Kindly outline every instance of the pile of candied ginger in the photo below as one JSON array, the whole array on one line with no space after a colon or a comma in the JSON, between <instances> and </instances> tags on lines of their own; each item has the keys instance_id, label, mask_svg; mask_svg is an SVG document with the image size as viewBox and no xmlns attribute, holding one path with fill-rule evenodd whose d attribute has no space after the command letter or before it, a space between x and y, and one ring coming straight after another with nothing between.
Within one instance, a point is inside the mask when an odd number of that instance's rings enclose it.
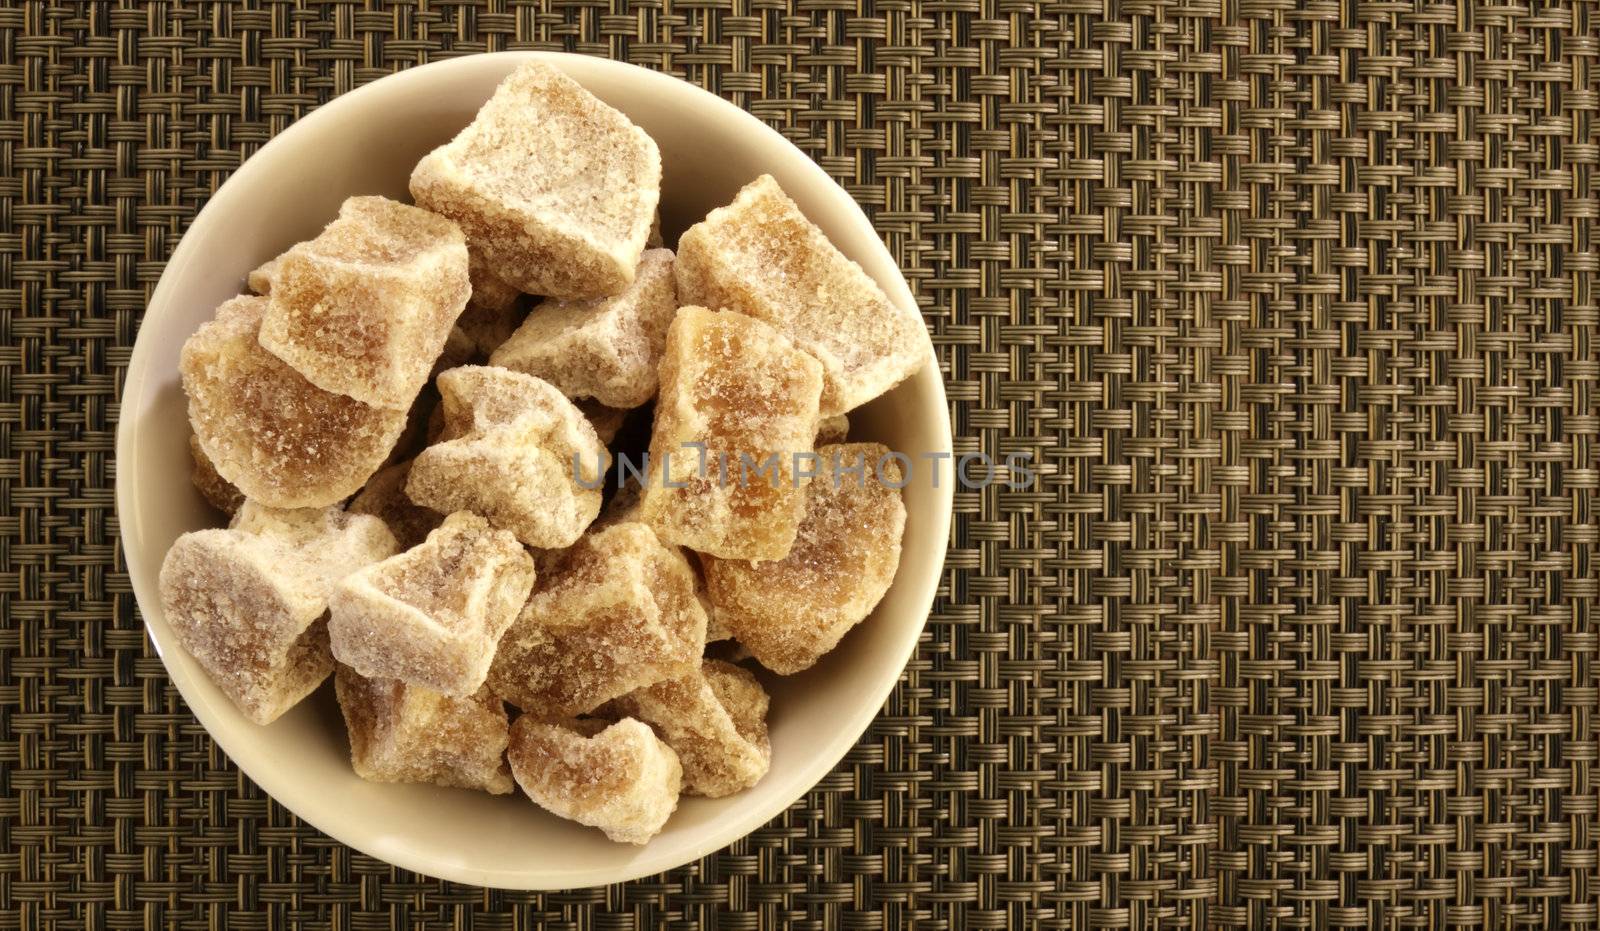
<instances>
[{"instance_id":1,"label":"pile of candied ginger","mask_svg":"<svg viewBox=\"0 0 1600 931\"><path fill-rule=\"evenodd\" d=\"M895 577L905 519L898 459L880 444L847 442L847 412L889 390L923 364L928 350L917 312L897 306L763 175L663 249L659 231L660 153L646 132L550 67L531 62L512 73L458 136L424 157L409 179L414 206L377 196L350 197L327 228L249 274L250 293L226 301L181 351L197 486L232 522L178 538L159 577L164 610L180 642L249 719L267 725L332 677L360 777L512 793L515 782L537 805L624 842L643 843L662 829L683 794L722 798L757 783L769 769L768 696L752 666L783 676L809 668L873 610ZM649 440L633 471L615 469L630 422Z\"/></svg>"}]
</instances>

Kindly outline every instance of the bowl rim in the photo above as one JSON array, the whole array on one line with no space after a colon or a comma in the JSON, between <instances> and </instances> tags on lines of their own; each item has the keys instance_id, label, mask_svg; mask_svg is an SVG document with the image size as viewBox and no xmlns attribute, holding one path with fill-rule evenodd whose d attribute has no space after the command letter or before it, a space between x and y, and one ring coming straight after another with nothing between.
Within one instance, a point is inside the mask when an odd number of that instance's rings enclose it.
<instances>
[{"instance_id":1,"label":"bowl rim","mask_svg":"<svg viewBox=\"0 0 1600 931\"><path fill-rule=\"evenodd\" d=\"M548 868L471 866L443 857L415 856L409 849L376 854L338 817L336 800L317 805L290 773L223 720L223 714L199 694L194 676L169 661L161 640L149 612L161 610L157 581L159 565L149 565L140 546L131 545L139 492L133 469L116 469L115 501L124 562L143 626L168 675L192 713L227 757L267 795L317 830L347 846L398 867L432 877L486 887L525 890L574 889L630 880L690 864L743 838L779 815L812 788L842 760L880 713L914 653L934 601L948 551L955 485L951 458L935 463L934 528L943 543L936 560L895 583L911 585L911 604L922 604L923 622L906 628L895 674L875 682L849 718L839 721L838 736L796 764L787 781L800 789L780 807L751 807L705 831L703 839L671 854L652 854L648 844L620 867ZM720 120L729 120L800 157L788 170L807 175L808 185L822 185L849 207L839 214L866 236L887 267L895 269L895 281L879 283L895 301L917 306L902 271L858 203L811 158L757 117L708 90L672 75L609 59L563 52L514 51L476 54L432 62L383 76L331 99L274 136L236 168L189 223L146 304L123 379L115 446L116 461L141 441L136 417L123 416L129 396L143 396L152 380L152 341L144 337L150 314L174 305L179 282L197 247L193 233L210 216L226 216L236 193L255 183L273 161L264 157L293 133L331 124L379 94L420 87L451 69L511 67L528 60L545 60L583 84L585 73L622 72L662 93L688 93ZM952 452L953 442L948 400L933 345L924 330L931 381L942 415L933 426L932 452Z\"/></svg>"}]
</instances>

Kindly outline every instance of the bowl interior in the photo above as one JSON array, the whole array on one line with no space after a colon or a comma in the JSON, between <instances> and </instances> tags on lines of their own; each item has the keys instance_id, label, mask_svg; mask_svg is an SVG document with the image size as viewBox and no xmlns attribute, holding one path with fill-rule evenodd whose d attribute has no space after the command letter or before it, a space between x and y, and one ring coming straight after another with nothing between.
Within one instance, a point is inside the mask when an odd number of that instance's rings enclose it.
<instances>
[{"instance_id":1,"label":"bowl interior","mask_svg":"<svg viewBox=\"0 0 1600 931\"><path fill-rule=\"evenodd\" d=\"M852 415L852 439L875 439L912 456L916 466L904 496L909 510L903 559L894 585L875 613L818 666L793 678L763 677L772 695L773 768L757 787L723 800L685 798L664 831L644 847L610 844L598 832L550 816L519 795L499 798L464 790L367 783L352 773L342 720L328 686L269 727L248 723L175 642L160 609L156 578L164 553L177 536L221 521L190 486L186 411L176 366L182 343L224 300L243 291L247 271L319 230L353 193L407 198L407 178L416 160L464 126L506 73L534 53L504 53L442 62L388 77L340 98L304 118L249 159L213 197L178 247L147 310L126 379L118 441L118 507L128 568L151 636L181 693L218 743L262 789L317 827L355 848L405 868L448 879L509 888L568 888L622 880L669 869L727 845L780 813L838 761L878 711L917 642L942 566L951 510L952 470L920 455L951 450L947 404L930 346L928 366L903 385ZM856 204L804 155L746 113L691 85L626 65L575 56L542 54L596 94L629 115L658 141L664 161L663 226L669 240L763 171L774 175L813 220L899 302L913 303L905 281Z\"/></svg>"}]
</instances>

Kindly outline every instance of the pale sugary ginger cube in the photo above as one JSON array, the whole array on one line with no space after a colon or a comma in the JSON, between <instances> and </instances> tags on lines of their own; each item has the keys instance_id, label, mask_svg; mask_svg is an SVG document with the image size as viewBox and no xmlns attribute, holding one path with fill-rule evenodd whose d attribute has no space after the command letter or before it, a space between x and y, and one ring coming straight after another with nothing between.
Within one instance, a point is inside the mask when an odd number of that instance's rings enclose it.
<instances>
[{"instance_id":1,"label":"pale sugary ginger cube","mask_svg":"<svg viewBox=\"0 0 1600 931\"><path fill-rule=\"evenodd\" d=\"M601 829L612 842L643 844L660 831L677 806L683 772L676 753L653 734L649 726L630 718L595 732L557 723L546 723L524 714L512 726L508 758L517 782L534 802L560 817Z\"/></svg>"},{"instance_id":2,"label":"pale sugary ginger cube","mask_svg":"<svg viewBox=\"0 0 1600 931\"><path fill-rule=\"evenodd\" d=\"M483 685L500 636L513 621L534 584L534 562L509 532L492 528L482 517L466 512L452 514L418 546L344 578L331 594L329 633L334 656L365 677L398 679L458 697L471 695Z\"/></svg>"},{"instance_id":3,"label":"pale sugary ginger cube","mask_svg":"<svg viewBox=\"0 0 1600 931\"><path fill-rule=\"evenodd\" d=\"M411 466L409 460L385 468L374 474L367 484L351 501L348 507L349 513L370 514L383 520L395 537L402 549L409 549L423 542L429 534L443 523L445 515L413 502L406 494L405 489Z\"/></svg>"},{"instance_id":4,"label":"pale sugary ginger cube","mask_svg":"<svg viewBox=\"0 0 1600 931\"><path fill-rule=\"evenodd\" d=\"M730 559L778 559L785 555L793 541L804 502L803 478L796 475L796 453L810 453L818 422L818 400L822 385L822 366L771 326L744 315L684 306L671 325L660 371L661 383L649 453L649 471L641 514L663 540Z\"/></svg>"},{"instance_id":5,"label":"pale sugary ginger cube","mask_svg":"<svg viewBox=\"0 0 1600 931\"><path fill-rule=\"evenodd\" d=\"M822 363L827 377L820 404L824 416L845 412L882 394L919 369L927 359L927 342L921 317L915 308L896 306L858 264L845 257L801 211L769 175L748 184L731 204L715 210L681 236L675 269L681 302L735 310L774 325Z\"/></svg>"},{"instance_id":6,"label":"pale sugary ginger cube","mask_svg":"<svg viewBox=\"0 0 1600 931\"><path fill-rule=\"evenodd\" d=\"M461 134L423 158L411 175L410 190L417 204L457 221L497 276L525 292L561 298L588 298L620 293L631 282L659 200L661 172L660 152L647 134L547 63L528 62L509 75Z\"/></svg>"},{"instance_id":7,"label":"pale sugary ginger cube","mask_svg":"<svg viewBox=\"0 0 1600 931\"><path fill-rule=\"evenodd\" d=\"M217 472L215 466L206 455L197 437L191 434L189 443L192 463L191 482L213 508L232 516L245 501L243 494Z\"/></svg>"},{"instance_id":8,"label":"pale sugary ginger cube","mask_svg":"<svg viewBox=\"0 0 1600 931\"><path fill-rule=\"evenodd\" d=\"M665 343L667 330L677 310L671 252L662 248L645 251L632 284L619 295L585 300L547 300L536 307L518 329L490 358L490 363L543 378L557 387L570 398L590 398L612 408L630 409L647 403L656 393L658 367Z\"/></svg>"},{"instance_id":9,"label":"pale sugary ginger cube","mask_svg":"<svg viewBox=\"0 0 1600 931\"><path fill-rule=\"evenodd\" d=\"M708 658L693 673L642 688L612 703L607 710L612 717L634 717L652 726L658 734L678 755L683 768L683 793L715 798L730 795L756 784L770 768L771 750L766 721L769 698L753 674L729 663Z\"/></svg>"},{"instance_id":10,"label":"pale sugary ginger cube","mask_svg":"<svg viewBox=\"0 0 1600 931\"><path fill-rule=\"evenodd\" d=\"M277 511L247 500L228 529L209 529L183 534L167 552L159 577L163 611L179 642L249 719L268 724L312 692L333 669L325 620L329 592L340 578L392 554L397 544L382 522L370 516L345 514L336 507Z\"/></svg>"},{"instance_id":11,"label":"pale sugary ginger cube","mask_svg":"<svg viewBox=\"0 0 1600 931\"><path fill-rule=\"evenodd\" d=\"M541 585L501 640L488 678L491 689L524 711L548 719L589 713L608 701L666 678L684 675L697 667L703 651L707 615L695 595L695 574L677 549L662 545L646 525L626 522L586 536L566 551L550 554Z\"/></svg>"},{"instance_id":12,"label":"pale sugary ginger cube","mask_svg":"<svg viewBox=\"0 0 1600 931\"><path fill-rule=\"evenodd\" d=\"M260 331L260 344L321 388L381 408L408 409L425 382L470 294L465 238L454 222L422 209L380 197L348 198L337 217L315 239L299 244L280 257L272 275L268 307Z\"/></svg>"},{"instance_id":13,"label":"pale sugary ginger cube","mask_svg":"<svg viewBox=\"0 0 1600 931\"><path fill-rule=\"evenodd\" d=\"M249 498L277 508L319 507L339 502L355 492L384 461L406 424L406 411L368 406L354 399L320 389L258 343L257 335L267 302L264 298L241 296L219 306L215 319L198 330L184 345L179 366L194 434L219 475Z\"/></svg>"},{"instance_id":14,"label":"pale sugary ginger cube","mask_svg":"<svg viewBox=\"0 0 1600 931\"><path fill-rule=\"evenodd\" d=\"M510 794L514 785L504 755L509 743L509 718L502 701L484 689L466 697L456 697L394 679L367 679L342 664L334 675L337 696L350 738L352 764L359 777L375 782L418 783L482 790L494 794Z\"/></svg>"},{"instance_id":15,"label":"pale sugary ginger cube","mask_svg":"<svg viewBox=\"0 0 1600 931\"><path fill-rule=\"evenodd\" d=\"M443 421L439 441L416 457L406 488L411 500L443 513L468 509L513 532L524 544L542 548L569 547L598 514L609 455L589 421L561 392L543 380L497 367L465 366L441 374L437 381L442 397Z\"/></svg>"},{"instance_id":16,"label":"pale sugary ginger cube","mask_svg":"<svg viewBox=\"0 0 1600 931\"><path fill-rule=\"evenodd\" d=\"M757 563L702 556L708 596L717 620L767 668L784 675L802 671L836 646L846 632L867 617L891 585L899 562L906 512L897 485L904 481L900 467L881 444L855 443L819 448L819 472L806 489L804 516L792 549L783 559Z\"/></svg>"},{"instance_id":17,"label":"pale sugary ginger cube","mask_svg":"<svg viewBox=\"0 0 1600 931\"><path fill-rule=\"evenodd\" d=\"M269 295L273 278L276 274L282 257L281 253L280 255L268 260L250 272L247 277L247 286L254 294L264 296Z\"/></svg>"}]
</instances>

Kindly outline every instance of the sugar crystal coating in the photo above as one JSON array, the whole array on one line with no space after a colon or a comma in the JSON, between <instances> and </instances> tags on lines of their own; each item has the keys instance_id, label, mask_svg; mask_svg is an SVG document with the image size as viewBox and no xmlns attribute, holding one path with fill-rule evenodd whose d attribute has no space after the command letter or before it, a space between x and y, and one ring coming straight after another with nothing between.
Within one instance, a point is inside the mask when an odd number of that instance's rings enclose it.
<instances>
[{"instance_id":1,"label":"sugar crystal coating","mask_svg":"<svg viewBox=\"0 0 1600 931\"><path fill-rule=\"evenodd\" d=\"M551 382L570 398L592 398L609 407L627 409L643 405L656 395L657 370L664 347L667 329L677 309L672 272L672 252L661 248L644 252L631 286L615 296L583 300L548 300L535 307L515 333L490 357L490 363L534 375Z\"/></svg>"},{"instance_id":2,"label":"sugar crystal coating","mask_svg":"<svg viewBox=\"0 0 1600 931\"><path fill-rule=\"evenodd\" d=\"M442 373L436 381L442 395L443 422L439 440L416 458L406 488L412 500L441 512L470 510L513 532L524 544L544 549L570 546L600 511L603 479L610 456L586 418L560 391L541 379L497 367L465 366Z\"/></svg>"},{"instance_id":3,"label":"sugar crystal coating","mask_svg":"<svg viewBox=\"0 0 1600 931\"><path fill-rule=\"evenodd\" d=\"M197 437L191 434L189 441L192 465L191 472L191 482L207 501L216 509L230 515L236 512L246 499L238 489L217 473L215 466L206 455Z\"/></svg>"},{"instance_id":4,"label":"sugar crystal coating","mask_svg":"<svg viewBox=\"0 0 1600 931\"><path fill-rule=\"evenodd\" d=\"M251 721L268 724L311 692L329 675L333 665L324 618L329 591L340 578L393 553L397 544L382 522L370 516L345 514L336 507L277 511L247 500L228 529L209 529L183 534L168 551L158 578L164 613L179 642Z\"/></svg>"},{"instance_id":5,"label":"sugar crystal coating","mask_svg":"<svg viewBox=\"0 0 1600 931\"><path fill-rule=\"evenodd\" d=\"M500 642L489 677L490 688L526 712L548 719L588 713L610 700L658 681L694 670L703 652L707 616L695 595L695 575L680 552L661 544L646 525L626 522L584 536L574 547L549 556L542 582Z\"/></svg>"},{"instance_id":6,"label":"sugar crystal coating","mask_svg":"<svg viewBox=\"0 0 1600 931\"><path fill-rule=\"evenodd\" d=\"M372 407L348 397L321 390L258 344L257 335L267 300L243 295L219 306L215 319L199 329L183 346L180 369L194 435L220 475L250 498L275 508L319 507L339 502L355 492L386 458L406 424L406 411Z\"/></svg>"},{"instance_id":7,"label":"sugar crystal coating","mask_svg":"<svg viewBox=\"0 0 1600 931\"><path fill-rule=\"evenodd\" d=\"M411 175L410 191L419 205L457 221L497 276L525 292L563 298L587 298L619 293L631 282L659 200L661 171L659 150L647 134L548 64L532 61L517 68L498 88L469 125L451 141L423 158Z\"/></svg>"},{"instance_id":8,"label":"sugar crystal coating","mask_svg":"<svg viewBox=\"0 0 1600 931\"><path fill-rule=\"evenodd\" d=\"M424 541L429 534L443 523L445 515L414 502L404 493L411 466L411 461L404 461L377 471L347 507L350 513L369 514L382 519L394 535L401 549L411 549Z\"/></svg>"},{"instance_id":9,"label":"sugar crystal coating","mask_svg":"<svg viewBox=\"0 0 1600 931\"><path fill-rule=\"evenodd\" d=\"M816 446L820 446L845 442L849 429L848 417L842 413L834 416L824 418L820 421L815 441Z\"/></svg>"},{"instance_id":10,"label":"sugar crystal coating","mask_svg":"<svg viewBox=\"0 0 1600 931\"><path fill-rule=\"evenodd\" d=\"M574 402L576 406L590 422L602 444L609 445L615 438L622 426L629 412L625 410L609 407L589 399L583 399Z\"/></svg>"},{"instance_id":11,"label":"sugar crystal coating","mask_svg":"<svg viewBox=\"0 0 1600 931\"><path fill-rule=\"evenodd\" d=\"M706 660L693 673L642 688L610 704L608 711L616 717L634 717L652 726L660 737L677 753L683 768L683 793L718 799L754 785L770 769L771 749L765 720L769 701L758 681L751 672L718 660Z\"/></svg>"},{"instance_id":12,"label":"sugar crystal coating","mask_svg":"<svg viewBox=\"0 0 1600 931\"><path fill-rule=\"evenodd\" d=\"M398 679L458 697L471 695L483 685L499 638L516 616L534 583L534 562L509 532L494 529L482 518L466 511L452 514L419 545L343 579L329 597L329 635L334 656L365 677Z\"/></svg>"},{"instance_id":13,"label":"sugar crystal coating","mask_svg":"<svg viewBox=\"0 0 1600 931\"><path fill-rule=\"evenodd\" d=\"M509 743L509 719L502 701L484 689L466 697L456 697L394 679L367 679L342 664L335 673L336 694L350 736L352 765L361 778L376 782L415 783L484 790L492 794L509 794L514 787L504 754Z\"/></svg>"},{"instance_id":14,"label":"sugar crystal coating","mask_svg":"<svg viewBox=\"0 0 1600 931\"><path fill-rule=\"evenodd\" d=\"M927 341L922 320L914 308L896 306L858 264L845 257L801 211L769 175L748 184L731 204L715 210L681 236L675 269L681 302L735 310L773 324L821 362L827 376L820 407L824 415L846 412L889 390L921 367L927 357Z\"/></svg>"},{"instance_id":15,"label":"sugar crystal coating","mask_svg":"<svg viewBox=\"0 0 1600 931\"><path fill-rule=\"evenodd\" d=\"M427 211L378 196L346 199L338 217L315 238L293 247L278 260L260 333L261 344L323 390L348 396L376 407L407 409L426 380L470 294L465 239L454 222Z\"/></svg>"},{"instance_id":16,"label":"sugar crystal coating","mask_svg":"<svg viewBox=\"0 0 1600 931\"><path fill-rule=\"evenodd\" d=\"M591 735L567 725L543 722L524 714L512 726L508 758L517 782L534 802L558 816L601 829L612 842L643 844L660 831L677 805L683 773L677 754L654 734L648 725L633 719L617 722Z\"/></svg>"},{"instance_id":17,"label":"sugar crystal coating","mask_svg":"<svg viewBox=\"0 0 1600 931\"><path fill-rule=\"evenodd\" d=\"M904 478L895 460L884 458L890 450L875 442L825 446L817 451L822 463L818 477L807 486L804 518L790 553L780 560L756 563L702 556L708 595L715 615L764 667L788 675L811 666L874 608L892 583L899 561L906 511L897 487ZM863 479L844 470L864 465Z\"/></svg>"},{"instance_id":18,"label":"sugar crystal coating","mask_svg":"<svg viewBox=\"0 0 1600 931\"><path fill-rule=\"evenodd\" d=\"M796 476L796 452L810 452L817 425L817 406L822 383L822 367L772 326L736 313L684 306L671 324L660 370L661 383L649 453L650 468L641 513L663 540L727 558L776 559L789 552L804 503L803 477Z\"/></svg>"}]
</instances>

